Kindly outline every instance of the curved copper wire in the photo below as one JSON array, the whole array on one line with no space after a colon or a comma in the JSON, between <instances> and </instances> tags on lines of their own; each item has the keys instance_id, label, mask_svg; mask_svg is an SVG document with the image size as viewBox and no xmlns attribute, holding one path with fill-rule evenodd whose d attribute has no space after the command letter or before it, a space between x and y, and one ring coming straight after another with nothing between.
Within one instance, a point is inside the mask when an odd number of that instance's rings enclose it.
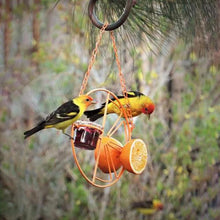
<instances>
[{"instance_id":1,"label":"curved copper wire","mask_svg":"<svg viewBox=\"0 0 220 220\"><path fill-rule=\"evenodd\" d=\"M129 14L131 9L135 2L134 0L127 0L126 3L124 10L124 11L117 21L113 23L108 25L105 29L107 31L115 30L116 29L122 25L126 20ZM88 11L89 17L93 24L100 29L102 28L104 24L98 19L95 13L94 6L95 8L95 2L96 4L97 0L90 0L88 8Z\"/></svg>"},{"instance_id":2,"label":"curved copper wire","mask_svg":"<svg viewBox=\"0 0 220 220\"><path fill-rule=\"evenodd\" d=\"M71 143L73 156L75 160L75 162L79 170L82 175L86 180L88 182L92 185L101 188L103 188L111 186L117 182L119 180L123 173L125 169L122 167L118 172L116 171L110 155L108 151L108 147L112 147L110 142L109 144L105 146L106 150L107 158L109 157L108 165L109 171L109 179L104 179L97 176L97 172L99 160L100 152L99 150L97 156L92 178L89 178L86 173L82 169L80 164L75 150L74 141L75 140L71 139ZM122 123L118 125L114 123L110 130L113 131L117 130L121 125L124 125L125 129L126 143L131 137L131 132L127 115L127 113L120 101L115 94L108 90L103 88L98 88L100 89L94 89L87 93L87 95L97 91L103 91L107 93L107 98L108 100L110 95L116 100L117 100L119 108L121 109L122 113L119 117L120 117L120 119L122 114L125 119L124 124ZM71 135L73 138L75 128L79 127L80 125L76 124L78 125L73 124L72 126ZM103 117L103 122L104 120L105 122L107 113L107 109L105 109L105 113ZM119 146L113 146L113 148L119 150L121 153L121 147ZM112 175L111 168L110 169L111 163L113 166L113 173ZM88 127L93 127L93 126L90 121L88 125ZM100 149L100 142L99 140L97 147L99 147L98 149ZM102 133L99 139L101 140L103 134ZM104 134L104 126L102 131ZM104 107L107 108L107 105ZM110 135L112 135L112 131ZM96 128L95 125L94 128ZM108 101L107 99L106 102ZM104 122L102 123L105 124ZM84 126L86 125L81 125Z\"/></svg>"},{"instance_id":3,"label":"curved copper wire","mask_svg":"<svg viewBox=\"0 0 220 220\"><path fill-rule=\"evenodd\" d=\"M129 114L128 116L128 112L114 93L106 89L102 88L96 88L98 89L94 89L87 93L87 95L89 95L94 92L99 91L103 91L109 94L118 102L118 106L117 107L121 110L121 114L118 116L121 117L123 116L125 120L124 124L125 130L126 128L125 132L127 132L127 137L126 141L129 141L131 137L132 129L130 125L131 125L132 117L131 118ZM103 120L103 127L104 127L106 119L107 113L107 105L105 105ZM116 120L112 127L109 131L111 131L116 127L118 120ZM108 135L109 136L110 136L115 132L109 132ZM109 100L106 100L106 102L107 104ZM117 105L115 102L113 103ZM108 95L107 97L109 97Z\"/></svg>"}]
</instances>

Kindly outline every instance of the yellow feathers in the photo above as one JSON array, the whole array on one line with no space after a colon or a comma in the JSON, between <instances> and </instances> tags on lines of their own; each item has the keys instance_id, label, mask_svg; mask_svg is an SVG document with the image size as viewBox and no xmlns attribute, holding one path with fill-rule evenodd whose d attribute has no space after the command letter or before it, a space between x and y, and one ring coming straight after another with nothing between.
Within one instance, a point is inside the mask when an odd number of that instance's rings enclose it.
<instances>
[{"instance_id":1,"label":"yellow feathers","mask_svg":"<svg viewBox=\"0 0 220 220\"><path fill-rule=\"evenodd\" d=\"M55 111L48 115L46 119L37 124L37 126L28 131L24 132L25 138L24 136L25 139L30 136L39 131L46 128L54 128L62 130L65 135L65 129L75 122L77 120L82 116L87 107L93 104L93 98L89 96L85 95L83 95L74 99L63 104L55 110Z\"/></svg>"},{"instance_id":2,"label":"yellow feathers","mask_svg":"<svg viewBox=\"0 0 220 220\"><path fill-rule=\"evenodd\" d=\"M127 93L128 100L123 96L119 96L117 97L122 105L126 108L128 104L127 100L128 102L129 100L129 104L131 111L131 113L133 117L137 116L143 113L149 116L154 110L155 107L154 104L150 98L139 92L133 91ZM89 121L94 121L103 116L104 115L105 103L103 103L101 107L97 109L93 110L87 111L86 110L84 114L91 120ZM119 115L121 114L121 110L119 107L118 101L114 99L113 99L109 101L107 108L107 114L111 114L114 113Z\"/></svg>"}]
</instances>

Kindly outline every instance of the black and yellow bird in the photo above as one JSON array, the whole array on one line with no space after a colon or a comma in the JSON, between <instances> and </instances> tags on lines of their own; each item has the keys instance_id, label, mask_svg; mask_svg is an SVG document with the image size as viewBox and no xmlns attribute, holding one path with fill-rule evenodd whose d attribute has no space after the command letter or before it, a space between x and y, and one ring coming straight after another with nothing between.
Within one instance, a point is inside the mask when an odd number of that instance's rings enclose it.
<instances>
[{"instance_id":1,"label":"black and yellow bird","mask_svg":"<svg viewBox=\"0 0 220 220\"><path fill-rule=\"evenodd\" d=\"M155 199L151 200L143 201L136 202L133 202L131 206L132 209L136 209L139 212L144 215L151 215L155 213L160 210L162 210L164 206L163 207L163 203L159 200Z\"/></svg>"},{"instance_id":2,"label":"black and yellow bird","mask_svg":"<svg viewBox=\"0 0 220 220\"><path fill-rule=\"evenodd\" d=\"M147 96L146 97L143 93L136 91L129 91L128 93L127 91L127 96L129 103L132 116L133 117L137 116L143 113L149 116L154 110L155 106L151 99ZM90 121L94 121L100 118L104 115L105 107L105 103L103 103L100 108L92 110L86 111L84 113L89 119ZM107 108L107 114L115 113L118 115L122 114L118 104L118 101L113 98L109 101ZM127 104L127 99L123 96L117 96L117 97L122 105L126 108Z\"/></svg>"},{"instance_id":3,"label":"black and yellow bird","mask_svg":"<svg viewBox=\"0 0 220 220\"><path fill-rule=\"evenodd\" d=\"M37 126L28 131L24 132L25 138L24 136L25 139L30 136L39 131L43 129L50 128L54 128L62 130L62 132L66 135L70 137L69 135L65 133L65 129L76 121L81 117L88 106L95 103L94 101L93 103L93 98L87 95L82 95L69 101L63 104L50 114L46 117L46 119L37 124Z\"/></svg>"}]
</instances>

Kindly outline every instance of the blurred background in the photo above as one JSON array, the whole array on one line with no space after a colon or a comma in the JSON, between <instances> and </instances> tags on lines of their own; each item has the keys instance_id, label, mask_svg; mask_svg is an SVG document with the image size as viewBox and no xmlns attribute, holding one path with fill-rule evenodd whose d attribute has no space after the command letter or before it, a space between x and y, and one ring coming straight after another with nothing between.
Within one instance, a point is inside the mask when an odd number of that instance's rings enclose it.
<instances>
[{"instance_id":1,"label":"blurred background","mask_svg":"<svg viewBox=\"0 0 220 220\"><path fill-rule=\"evenodd\" d=\"M1 140L0 157L0 219L59 219L63 220L76 219L141 219L220 219L220 69L219 32L214 23L219 23L219 4L199 5L206 0L195 1L197 9L205 9L202 13L191 14L188 1L181 1L186 3L185 17L181 21L186 27L182 26L182 30L191 29L185 35L178 31L175 22L171 23L168 18L174 21L170 9L179 1L146 1L155 9L149 16L148 28L142 20L135 19L137 11L144 13L139 16L145 16L145 8L141 8L142 0L138 0L125 26L115 31L122 70L126 78L127 89L140 91L152 98L155 103L156 108L149 121L143 114L135 119L135 127L132 138L141 138L147 144L150 156L146 170L138 176L126 172L114 186L104 189L99 189L91 186L82 178L74 162L69 139L54 129L45 130L26 140L23 139L23 132L34 126L38 121L64 102L78 95L84 74L87 69L92 49L99 30L91 26L87 13L88 0L64 0L57 3L53 0L21 0L7 1L0 1L0 112L0 136ZM118 76L118 72L110 41L109 34L105 33L94 66L93 66L86 91L96 88L104 87L118 94L122 94ZM155 210L152 214L139 212L132 204L141 201L153 201L160 200L163 205L163 210ZM108 14L106 8L111 1L104 1L104 13ZM118 1L112 1L112 7L116 5ZM170 12L166 18L164 9ZM162 10L159 19L156 15Z\"/></svg>"}]
</instances>

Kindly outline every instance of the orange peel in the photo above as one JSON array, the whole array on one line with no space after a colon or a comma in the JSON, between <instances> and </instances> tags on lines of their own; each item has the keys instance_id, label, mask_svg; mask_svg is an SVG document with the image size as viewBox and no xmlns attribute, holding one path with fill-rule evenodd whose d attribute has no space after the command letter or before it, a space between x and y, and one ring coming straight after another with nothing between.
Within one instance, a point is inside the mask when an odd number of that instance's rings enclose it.
<instances>
[{"instance_id":1,"label":"orange peel","mask_svg":"<svg viewBox=\"0 0 220 220\"><path fill-rule=\"evenodd\" d=\"M99 140L96 148L94 153L95 155L95 160L98 160L98 166L104 173L108 173L117 171L122 165L120 159L121 150L123 146L120 142L115 139L111 137L105 136L104 136L99 139Z\"/></svg>"},{"instance_id":2,"label":"orange peel","mask_svg":"<svg viewBox=\"0 0 220 220\"><path fill-rule=\"evenodd\" d=\"M124 168L128 171L135 174L141 174L144 170L147 164L147 159L148 155L147 148L144 142L140 139L132 139L134 140L130 140L122 149L122 151L120 155L120 160Z\"/></svg>"}]
</instances>

